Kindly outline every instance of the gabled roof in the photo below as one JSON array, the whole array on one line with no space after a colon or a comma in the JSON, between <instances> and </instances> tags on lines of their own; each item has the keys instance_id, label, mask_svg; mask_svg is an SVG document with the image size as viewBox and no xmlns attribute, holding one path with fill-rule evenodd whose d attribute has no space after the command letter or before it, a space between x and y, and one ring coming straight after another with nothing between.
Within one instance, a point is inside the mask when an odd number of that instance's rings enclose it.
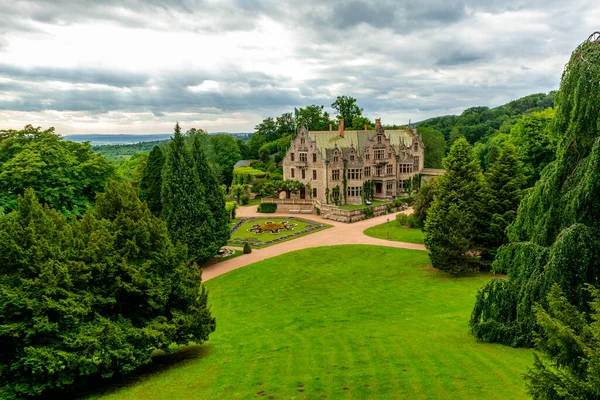
<instances>
[{"instance_id":1,"label":"gabled roof","mask_svg":"<svg viewBox=\"0 0 600 400\"><path fill-rule=\"evenodd\" d=\"M357 150L359 156L362 156L364 151L374 139L376 135L376 130L345 130L343 138L336 129L336 131L309 131L308 135L310 139L315 141L318 149L322 152L332 149L336 146L341 149L346 149L352 146ZM383 133L390 141L396 151L399 150L401 143L408 147L412 146L414 136L412 132L406 129L400 130L388 130Z\"/></svg>"}]
</instances>

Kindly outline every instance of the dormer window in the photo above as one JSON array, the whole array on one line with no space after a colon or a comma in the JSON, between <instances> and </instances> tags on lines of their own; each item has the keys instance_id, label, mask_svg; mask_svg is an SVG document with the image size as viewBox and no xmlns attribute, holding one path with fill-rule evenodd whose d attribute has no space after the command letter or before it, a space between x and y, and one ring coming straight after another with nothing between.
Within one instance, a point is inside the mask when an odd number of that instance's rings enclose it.
<instances>
[{"instance_id":1,"label":"dormer window","mask_svg":"<svg viewBox=\"0 0 600 400\"><path fill-rule=\"evenodd\" d=\"M317 162L317 154L315 153L313 153L313 162Z\"/></svg>"},{"instance_id":2,"label":"dormer window","mask_svg":"<svg viewBox=\"0 0 600 400\"><path fill-rule=\"evenodd\" d=\"M383 142L382 141L381 135L378 135L377 138L377 142L379 143Z\"/></svg>"},{"instance_id":3,"label":"dormer window","mask_svg":"<svg viewBox=\"0 0 600 400\"><path fill-rule=\"evenodd\" d=\"M301 145L304 145L305 143L305 139L303 138L301 138Z\"/></svg>"},{"instance_id":4,"label":"dormer window","mask_svg":"<svg viewBox=\"0 0 600 400\"><path fill-rule=\"evenodd\" d=\"M290 158L293 163L295 161L295 157L294 153L290 153Z\"/></svg>"},{"instance_id":5,"label":"dormer window","mask_svg":"<svg viewBox=\"0 0 600 400\"><path fill-rule=\"evenodd\" d=\"M350 161L353 162L355 161L355 157L353 153L351 156L350 154Z\"/></svg>"}]
</instances>

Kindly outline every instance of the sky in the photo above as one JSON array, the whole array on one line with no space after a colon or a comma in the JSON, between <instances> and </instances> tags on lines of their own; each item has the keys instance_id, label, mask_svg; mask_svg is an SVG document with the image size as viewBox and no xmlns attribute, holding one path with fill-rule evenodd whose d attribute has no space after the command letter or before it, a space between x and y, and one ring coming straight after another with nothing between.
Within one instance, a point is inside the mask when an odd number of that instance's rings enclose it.
<instances>
[{"instance_id":1,"label":"sky","mask_svg":"<svg viewBox=\"0 0 600 400\"><path fill-rule=\"evenodd\" d=\"M335 1L309 0L291 2L282 0L141 0L17 1L7 0L0 4L0 129L19 129L28 124L45 128L52 126L61 134L94 133L170 133L178 120L184 130L194 127L209 131L250 132L262 119L311 104L330 106L338 95L354 96L368 118L381 118L384 124L402 124L441 115L458 114L470 106L497 106L526 95L558 89L563 69L575 47L600 27L600 6L596 1L514 0L457 1L453 0L386 1L366 0Z\"/></svg>"}]
</instances>

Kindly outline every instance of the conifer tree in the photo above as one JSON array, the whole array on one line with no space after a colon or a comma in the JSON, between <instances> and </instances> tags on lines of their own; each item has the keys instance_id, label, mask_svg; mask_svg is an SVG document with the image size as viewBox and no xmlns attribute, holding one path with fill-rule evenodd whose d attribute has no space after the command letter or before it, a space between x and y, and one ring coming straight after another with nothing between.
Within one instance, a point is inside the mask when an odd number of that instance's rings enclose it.
<instances>
[{"instance_id":1,"label":"conifer tree","mask_svg":"<svg viewBox=\"0 0 600 400\"><path fill-rule=\"evenodd\" d=\"M497 249L508 241L505 231L508 225L513 222L516 216L517 209L522 198L522 190L525 180L522 163L519 159L516 147L509 143L505 143L501 148L498 156L490 168L490 170L486 177L487 191L486 211L490 216L490 224L486 243L485 255L492 260L497 250Z\"/></svg>"},{"instance_id":2,"label":"conifer tree","mask_svg":"<svg viewBox=\"0 0 600 400\"><path fill-rule=\"evenodd\" d=\"M479 267L477 252L480 248L480 241L478 235L482 226L482 210L481 206L483 182L478 162L471 146L464 138L459 138L452 146L448 155L443 162L447 174L436 178L434 200L428 212L424 230L425 236L425 243L430 251L429 255L434 267L456 275L472 272Z\"/></svg>"},{"instance_id":3,"label":"conifer tree","mask_svg":"<svg viewBox=\"0 0 600 400\"><path fill-rule=\"evenodd\" d=\"M151 212L156 216L160 216L162 209L161 191L162 189L162 171L164 163L164 156L160 146L154 146L148 157L146 165L143 171L139 187L139 196L142 201L146 201Z\"/></svg>"},{"instance_id":4,"label":"conifer tree","mask_svg":"<svg viewBox=\"0 0 600 400\"><path fill-rule=\"evenodd\" d=\"M556 159L544 168L540 179L521 201L515 220L507 229L509 244L500 248L494 262L494 269L508 272L508 279L491 281L479 291L470 321L472 332L481 340L499 342L515 346L532 346L536 327L534 308L535 303L548 307L547 293L554 284L558 284L567 301L582 311L588 310L590 297L585 284L600 285L600 232L598 225L600 214L598 199L600 195L600 78L600 33L596 33L574 51L564 71L560 89L555 98L556 115L551 127L551 136L556 139Z\"/></svg>"},{"instance_id":5,"label":"conifer tree","mask_svg":"<svg viewBox=\"0 0 600 400\"><path fill-rule=\"evenodd\" d=\"M213 236L212 230L214 226L209 208L205 200L205 193L200 181L193 157L177 122L175 128L174 135L170 141L169 148L163 169L161 198L163 207L162 216L166 223L172 240L176 242L180 242L187 245L189 258L200 263L216 254L215 245L211 240Z\"/></svg>"},{"instance_id":6,"label":"conifer tree","mask_svg":"<svg viewBox=\"0 0 600 400\"><path fill-rule=\"evenodd\" d=\"M208 162L202 143L196 135L192 143L193 158L200 183L203 187L204 199L207 205L210 215L209 219L211 226L212 237L209 243L207 243L207 251L213 255L217 253L220 248L226 244L230 236L229 217L225 205L225 199L218 180L214 172Z\"/></svg>"}]
</instances>

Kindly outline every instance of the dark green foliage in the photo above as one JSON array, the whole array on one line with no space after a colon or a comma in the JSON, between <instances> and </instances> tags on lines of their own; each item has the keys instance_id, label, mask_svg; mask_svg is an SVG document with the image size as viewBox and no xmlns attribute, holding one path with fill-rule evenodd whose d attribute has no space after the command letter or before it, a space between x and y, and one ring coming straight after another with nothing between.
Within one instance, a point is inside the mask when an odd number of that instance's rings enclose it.
<instances>
[{"instance_id":1,"label":"dark green foliage","mask_svg":"<svg viewBox=\"0 0 600 400\"><path fill-rule=\"evenodd\" d=\"M203 259L207 259L215 255L224 244L225 246L230 236L229 221L229 216L225 204L225 198L221 189L219 182L207 160L201 141L195 136L192 145L192 154L196 171L198 175L200 189L203 193L203 198L209 213L207 220L203 221L204 225L209 227L210 234L205 237Z\"/></svg>"},{"instance_id":2,"label":"dark green foliage","mask_svg":"<svg viewBox=\"0 0 600 400\"><path fill-rule=\"evenodd\" d=\"M23 194L27 188L34 189L41 202L61 211L69 217L82 213L93 203L96 193L101 191L108 179L114 176L114 166L101 155L93 152L89 143L78 143L66 140L54 132L54 128L43 130L28 125L22 130L0 130L0 209L7 211L16 209L18 196Z\"/></svg>"},{"instance_id":3,"label":"dark green foliage","mask_svg":"<svg viewBox=\"0 0 600 400\"><path fill-rule=\"evenodd\" d=\"M435 191L434 187L435 179L431 179L429 180L424 180L421 185L420 189L416 197L413 208L415 217L418 222L420 227L424 227L427 216L427 213L433 201Z\"/></svg>"},{"instance_id":4,"label":"dark green foliage","mask_svg":"<svg viewBox=\"0 0 600 400\"><path fill-rule=\"evenodd\" d=\"M310 131L327 130L329 129L329 124L334 123L330 119L328 112L324 110L324 105L308 105L307 107L296 109L296 120L298 128L303 127Z\"/></svg>"},{"instance_id":5,"label":"dark green foliage","mask_svg":"<svg viewBox=\"0 0 600 400\"><path fill-rule=\"evenodd\" d=\"M445 154L446 146L446 142L444 136L441 132L429 127L424 126L418 128L418 132L421 136L425 147L424 162L424 168L442 168L442 160Z\"/></svg>"},{"instance_id":6,"label":"dark green foliage","mask_svg":"<svg viewBox=\"0 0 600 400\"><path fill-rule=\"evenodd\" d=\"M585 42L576 49L564 72L560 90L556 96L556 115L551 130L557 144L556 159L545 168L539 181L526 195L519 207L515 222L506 229L511 245L500 248L493 269L509 272L508 281L503 287L495 287L492 282L481 290L494 295L478 297L471 320L472 331L481 339L516 345L531 345L533 305L537 301L544 307L549 288L554 284L559 284L567 299L581 310L585 310L588 299L583 287L586 283L600 285L599 231L600 211L600 109L600 42L591 40ZM508 331L506 335L500 336L491 331L496 329ZM504 312L499 311L499 303L507 305ZM545 252L549 254L547 258L539 255Z\"/></svg>"},{"instance_id":7,"label":"dark green foliage","mask_svg":"<svg viewBox=\"0 0 600 400\"><path fill-rule=\"evenodd\" d=\"M486 176L487 192L487 199L486 212L490 215L488 235L486 239L486 245L485 256L489 259L493 259L498 248L509 241L505 232L507 226L513 222L516 216L517 209L522 198L522 189L525 182L525 178L523 172L522 164L518 157L517 148L509 143L503 145L497 158L491 166L489 173Z\"/></svg>"},{"instance_id":8,"label":"dark green foliage","mask_svg":"<svg viewBox=\"0 0 600 400\"><path fill-rule=\"evenodd\" d=\"M260 203L258 207L258 212L261 213L275 213L277 209L277 204L273 203Z\"/></svg>"},{"instance_id":9,"label":"dark green foliage","mask_svg":"<svg viewBox=\"0 0 600 400\"><path fill-rule=\"evenodd\" d=\"M243 248L243 253L246 254L250 254L252 251L252 249L249 243L247 242L245 242Z\"/></svg>"},{"instance_id":10,"label":"dark green foliage","mask_svg":"<svg viewBox=\"0 0 600 400\"><path fill-rule=\"evenodd\" d=\"M482 214L483 182L478 163L472 148L465 139L461 138L457 140L451 148L448 157L444 158L445 175L437 177L433 202L428 211L424 232L426 245L430 251L430 257L435 268L457 275L471 272L479 268L477 253L481 248L481 240L478 235L484 224Z\"/></svg>"},{"instance_id":11,"label":"dark green foliage","mask_svg":"<svg viewBox=\"0 0 600 400\"><path fill-rule=\"evenodd\" d=\"M238 145L231 135L219 134L217 135L209 135L209 152L205 145L204 149L209 162L215 171L218 178L219 182L228 186L231 185L233 177L233 167L241 158L241 153Z\"/></svg>"},{"instance_id":12,"label":"dark green foliage","mask_svg":"<svg viewBox=\"0 0 600 400\"><path fill-rule=\"evenodd\" d=\"M161 197L163 206L162 217L166 222L172 241L187 244L189 258L200 263L214 256L224 243L222 236L223 227L217 225L217 220L213 213L218 201L222 201L222 212L225 217L225 227L228 227L228 219L221 190L217 187L209 194L199 179L199 171L203 171L203 179L215 180L207 164L197 160L205 160L198 141L194 140L195 151L193 155L186 143L177 123L175 133L170 143L163 171L163 182ZM214 202L210 202L210 198L214 198Z\"/></svg>"},{"instance_id":13,"label":"dark green foliage","mask_svg":"<svg viewBox=\"0 0 600 400\"><path fill-rule=\"evenodd\" d=\"M372 201L374 197L374 185L372 180L368 180L363 183L363 189L362 191L363 201L368 201L366 200Z\"/></svg>"},{"instance_id":14,"label":"dark green foliage","mask_svg":"<svg viewBox=\"0 0 600 400\"><path fill-rule=\"evenodd\" d=\"M587 288L592 297L591 313L581 312L579 307L570 303L557 284L553 284L548 293L546 310L539 305L533 307L541 334L535 338L536 347L546 355L540 358L536 353L534 365L525 376L529 393L536 399L595 399L600 398L600 291L591 287Z\"/></svg>"},{"instance_id":15,"label":"dark green foliage","mask_svg":"<svg viewBox=\"0 0 600 400\"><path fill-rule=\"evenodd\" d=\"M419 222L416 218L414 214L408 214L400 213L396 215L396 220L400 226L411 228L418 228L419 226Z\"/></svg>"},{"instance_id":16,"label":"dark green foliage","mask_svg":"<svg viewBox=\"0 0 600 400\"><path fill-rule=\"evenodd\" d=\"M374 211L372 207L367 207L363 208L363 212L366 219L371 218L374 216Z\"/></svg>"},{"instance_id":17,"label":"dark green foliage","mask_svg":"<svg viewBox=\"0 0 600 400\"><path fill-rule=\"evenodd\" d=\"M250 200L250 196L246 193L245 193L240 196L240 201L241 205L248 205L248 204Z\"/></svg>"},{"instance_id":18,"label":"dark green foliage","mask_svg":"<svg viewBox=\"0 0 600 400\"><path fill-rule=\"evenodd\" d=\"M337 113L337 119L344 119L348 127L352 127L355 117L361 117L363 109L356 104L357 100L350 96L343 95L341 96L337 96L336 101L330 105ZM363 129L364 121L360 121L358 129Z\"/></svg>"},{"instance_id":19,"label":"dark green foliage","mask_svg":"<svg viewBox=\"0 0 600 400\"><path fill-rule=\"evenodd\" d=\"M173 344L202 343L216 327L207 305L207 293L201 284L201 270L195 265L185 265L186 257L185 247L173 247L163 222L152 215L130 184L112 182L98 198L96 212L88 211L81 219L70 222L59 212L40 205L31 189L19 201L18 210L0 218L0 399L16 399L43 394L52 394L51 398L61 398L59 391L74 389L92 376L105 377L128 373L149 362L154 349L167 349Z\"/></svg>"},{"instance_id":20,"label":"dark green foliage","mask_svg":"<svg viewBox=\"0 0 600 400\"><path fill-rule=\"evenodd\" d=\"M146 201L151 212L156 216L160 216L162 209L161 193L162 187L162 172L165 158L160 147L154 146L148 157L146 164L146 166L143 171L139 187L139 196L142 201Z\"/></svg>"}]
</instances>

